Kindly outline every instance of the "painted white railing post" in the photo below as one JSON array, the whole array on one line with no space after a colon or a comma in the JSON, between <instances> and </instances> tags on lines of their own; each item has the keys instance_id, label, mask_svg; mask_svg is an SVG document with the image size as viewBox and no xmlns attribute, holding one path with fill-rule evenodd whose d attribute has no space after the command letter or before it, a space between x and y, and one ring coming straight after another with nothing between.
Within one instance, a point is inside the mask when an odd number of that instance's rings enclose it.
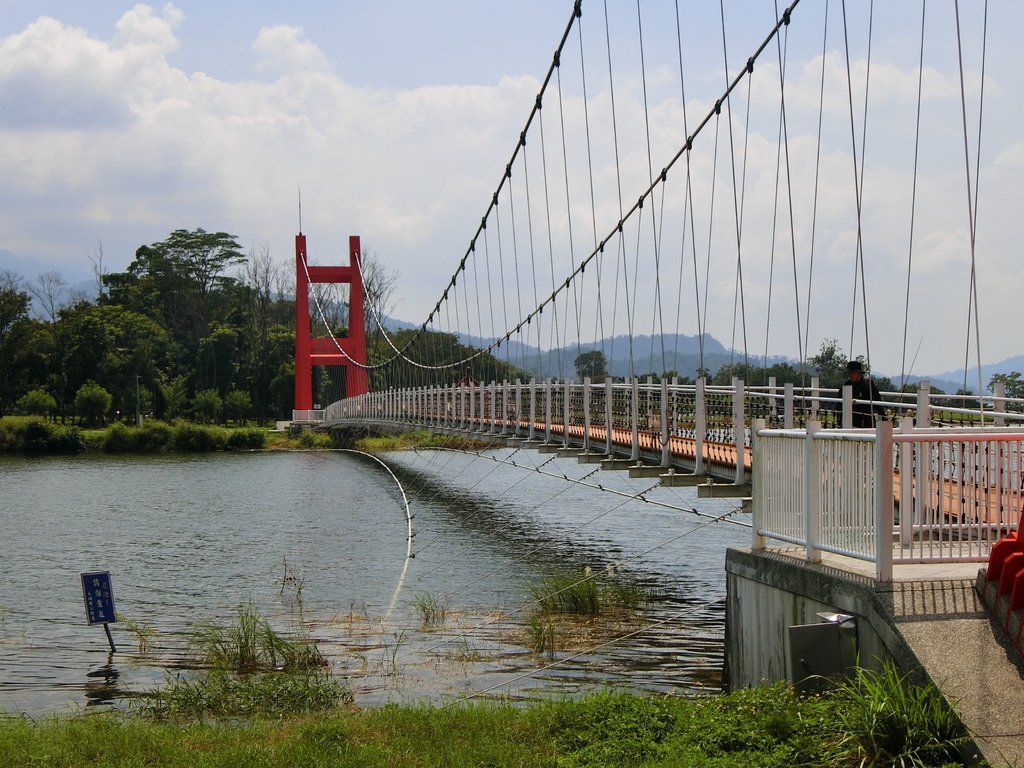
<instances>
[{"instance_id":1,"label":"painted white railing post","mask_svg":"<svg viewBox=\"0 0 1024 768\"><path fill-rule=\"evenodd\" d=\"M483 432L486 418L486 391L487 385L482 381L478 383L479 407L475 431Z\"/></svg>"},{"instance_id":2,"label":"painted white railing post","mask_svg":"<svg viewBox=\"0 0 1024 768\"><path fill-rule=\"evenodd\" d=\"M914 502L913 486L914 468L914 457L915 445L910 442L900 442L899 447L900 501L900 548L907 546L913 542L913 526L915 522L916 506ZM904 434L911 434L914 430L913 419L908 416L900 419L900 432Z\"/></svg>"},{"instance_id":3,"label":"painted white railing post","mask_svg":"<svg viewBox=\"0 0 1024 768\"><path fill-rule=\"evenodd\" d=\"M460 398L461 402L460 415L460 425L462 429L468 429L469 412L472 406L472 387L468 384L464 384L460 389Z\"/></svg>"},{"instance_id":4,"label":"painted white railing post","mask_svg":"<svg viewBox=\"0 0 1024 768\"><path fill-rule=\"evenodd\" d=\"M517 436L521 434L522 422L521 413L522 415L522 383L520 378L516 378L515 383L515 400L514 413L515 423L513 435Z\"/></svg>"},{"instance_id":5,"label":"painted white railing post","mask_svg":"<svg viewBox=\"0 0 1024 768\"><path fill-rule=\"evenodd\" d=\"M736 459L735 476L735 483L739 485L745 483L745 454L746 450L745 429L745 380L736 378L734 382L733 405L733 433Z\"/></svg>"},{"instance_id":6,"label":"painted white railing post","mask_svg":"<svg viewBox=\"0 0 1024 768\"><path fill-rule=\"evenodd\" d=\"M584 423L583 450L586 454L590 452L590 413L591 391L591 380L589 376L583 378L583 401Z\"/></svg>"},{"instance_id":7,"label":"painted white railing post","mask_svg":"<svg viewBox=\"0 0 1024 768\"><path fill-rule=\"evenodd\" d=\"M891 582L893 574L893 550L892 541L894 510L892 456L893 433L892 422L886 419L881 419L876 423L874 452L875 476L875 545L876 579L883 582Z\"/></svg>"},{"instance_id":8,"label":"painted white railing post","mask_svg":"<svg viewBox=\"0 0 1024 768\"><path fill-rule=\"evenodd\" d=\"M492 380L490 384L490 424L487 432L491 434L495 433L497 428L498 407L497 386L496 381Z\"/></svg>"},{"instance_id":9,"label":"painted white railing post","mask_svg":"<svg viewBox=\"0 0 1024 768\"><path fill-rule=\"evenodd\" d=\"M802 510L805 525L806 559L810 562L821 562L821 551L816 547L821 537L821 513L818 502L820 496L818 485L821 481L819 456L814 437L821 427L821 422L817 420L807 421L804 451Z\"/></svg>"},{"instance_id":10,"label":"painted white railing post","mask_svg":"<svg viewBox=\"0 0 1024 768\"><path fill-rule=\"evenodd\" d=\"M852 385L844 385L841 390L842 394L842 428L853 428L853 408Z\"/></svg>"},{"instance_id":11,"label":"painted white railing post","mask_svg":"<svg viewBox=\"0 0 1024 768\"><path fill-rule=\"evenodd\" d=\"M529 383L529 417L528 440L532 442L535 440L535 411L536 389L536 378L532 377Z\"/></svg>"},{"instance_id":12,"label":"painted white railing post","mask_svg":"<svg viewBox=\"0 0 1024 768\"><path fill-rule=\"evenodd\" d=\"M810 418L817 420L820 407L820 403L819 396L820 392L819 379L817 376L812 376L810 381L811 395L811 409L812 417Z\"/></svg>"},{"instance_id":13,"label":"painted white railing post","mask_svg":"<svg viewBox=\"0 0 1024 768\"><path fill-rule=\"evenodd\" d=\"M661 381L661 398L660 419L661 441L661 459L660 466L666 468L670 466L670 446L668 408L668 380L663 377Z\"/></svg>"},{"instance_id":14,"label":"painted white railing post","mask_svg":"<svg viewBox=\"0 0 1024 768\"><path fill-rule=\"evenodd\" d=\"M918 383L917 397L916 426L922 428L931 426L930 384L927 380L923 380Z\"/></svg>"},{"instance_id":15,"label":"painted white railing post","mask_svg":"<svg viewBox=\"0 0 1024 768\"><path fill-rule=\"evenodd\" d=\"M614 397L613 380L612 376L608 375L605 378L605 412L606 444L605 453L609 456L613 456L613 450L614 404Z\"/></svg>"},{"instance_id":16,"label":"painted white railing post","mask_svg":"<svg viewBox=\"0 0 1024 768\"><path fill-rule=\"evenodd\" d=\"M571 384L567 378L563 383L563 447L569 448L569 428L571 412L570 402L571 394Z\"/></svg>"},{"instance_id":17,"label":"painted white railing post","mask_svg":"<svg viewBox=\"0 0 1024 768\"><path fill-rule=\"evenodd\" d=\"M549 377L545 382L544 388L545 398L545 443L549 444L551 441L552 398L552 381Z\"/></svg>"},{"instance_id":18,"label":"painted white railing post","mask_svg":"<svg viewBox=\"0 0 1024 768\"><path fill-rule=\"evenodd\" d=\"M1006 404L1003 399L1006 395L1004 381L997 381L992 384L993 394L993 399L994 408L997 413L1001 413L1006 411ZM995 426L1005 426L1006 420L1004 416L999 415L995 417Z\"/></svg>"},{"instance_id":19,"label":"painted white railing post","mask_svg":"<svg viewBox=\"0 0 1024 768\"><path fill-rule=\"evenodd\" d=\"M794 387L793 383L786 383L784 386L784 410L783 425L785 429L792 429L794 425Z\"/></svg>"},{"instance_id":20,"label":"painted white railing post","mask_svg":"<svg viewBox=\"0 0 1024 768\"><path fill-rule=\"evenodd\" d=\"M639 438L639 377L632 377L632 390L631 437L632 447L630 461L639 462L640 457Z\"/></svg>"},{"instance_id":21,"label":"painted white railing post","mask_svg":"<svg viewBox=\"0 0 1024 768\"><path fill-rule=\"evenodd\" d=\"M771 423L775 424L777 419L778 414L777 393L778 395L777 378L774 376L770 376L768 382L769 408Z\"/></svg>"},{"instance_id":22,"label":"painted white railing post","mask_svg":"<svg viewBox=\"0 0 1024 768\"><path fill-rule=\"evenodd\" d=\"M695 451L695 466L694 473L698 475L704 475L704 447L707 428L706 397L705 389L706 380L704 376L697 378L695 390L695 425L694 429Z\"/></svg>"},{"instance_id":23,"label":"painted white railing post","mask_svg":"<svg viewBox=\"0 0 1024 768\"><path fill-rule=\"evenodd\" d=\"M760 440L759 431L765 429L765 419L755 419L752 423L752 459L753 463L752 492L752 550L764 550L766 546L765 537L758 532L763 528L762 521L764 496L765 471L763 466L764 460L760 446Z\"/></svg>"},{"instance_id":24,"label":"painted white railing post","mask_svg":"<svg viewBox=\"0 0 1024 768\"><path fill-rule=\"evenodd\" d=\"M648 376L646 381L645 398L645 412L644 423L646 428L650 430L653 413L653 410L651 402L653 391L653 376Z\"/></svg>"}]
</instances>

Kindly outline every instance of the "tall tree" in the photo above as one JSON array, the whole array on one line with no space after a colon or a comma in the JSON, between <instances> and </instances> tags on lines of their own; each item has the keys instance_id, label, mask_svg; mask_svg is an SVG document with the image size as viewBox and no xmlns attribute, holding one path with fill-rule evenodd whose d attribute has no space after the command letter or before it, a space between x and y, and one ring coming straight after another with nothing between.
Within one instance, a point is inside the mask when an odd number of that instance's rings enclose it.
<instances>
[{"instance_id":1,"label":"tall tree","mask_svg":"<svg viewBox=\"0 0 1024 768\"><path fill-rule=\"evenodd\" d=\"M21 363L28 351L28 341L31 335L31 323L28 316L30 297L28 293L21 289L20 279L11 272L0 272L0 415L12 410L16 400L28 390L24 367Z\"/></svg>"}]
</instances>

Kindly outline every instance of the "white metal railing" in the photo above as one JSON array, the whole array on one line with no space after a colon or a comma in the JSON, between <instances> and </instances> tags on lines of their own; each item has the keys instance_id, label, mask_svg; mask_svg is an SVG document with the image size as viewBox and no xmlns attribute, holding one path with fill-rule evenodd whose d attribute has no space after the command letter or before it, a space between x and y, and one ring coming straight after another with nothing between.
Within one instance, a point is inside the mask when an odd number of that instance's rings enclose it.
<instances>
[{"instance_id":1,"label":"white metal railing","mask_svg":"<svg viewBox=\"0 0 1024 768\"><path fill-rule=\"evenodd\" d=\"M833 429L852 424L855 401L848 386L841 391L821 388L813 377L810 387L777 386L773 378L766 387L748 387L738 378L729 386L709 385L703 380L692 383L605 379L599 382L547 381L477 383L470 385L440 385L375 392L331 403L324 411L295 411L295 420L304 422L366 420L393 421L431 428L470 430L570 447L578 444L590 452L624 455L638 461L642 452L660 456L662 466L670 466L672 442L680 438L695 443L695 472L707 472L707 443L730 446L736 483L746 482L746 459L751 453L751 424L759 418L772 428L790 429L816 423ZM897 416L912 414L918 426L943 425L969 420L983 426L998 425L1024 419L1024 413L1006 409L1024 409L1024 401L1004 397L1000 384L992 397L933 395L924 381L914 393L885 392L875 405ZM718 458L716 472L723 468Z\"/></svg>"},{"instance_id":2,"label":"white metal railing","mask_svg":"<svg viewBox=\"0 0 1024 768\"><path fill-rule=\"evenodd\" d=\"M1022 460L1024 452L1024 429L999 427L950 429L916 428L908 417L894 433L892 422L882 420L874 430L822 430L814 421L805 429L766 429L764 420L755 421L753 504L754 548L764 548L767 538L803 546L808 560L819 561L825 551L874 562L878 580L891 580L893 563L984 562L993 543L1019 526L1024 502Z\"/></svg>"}]
</instances>

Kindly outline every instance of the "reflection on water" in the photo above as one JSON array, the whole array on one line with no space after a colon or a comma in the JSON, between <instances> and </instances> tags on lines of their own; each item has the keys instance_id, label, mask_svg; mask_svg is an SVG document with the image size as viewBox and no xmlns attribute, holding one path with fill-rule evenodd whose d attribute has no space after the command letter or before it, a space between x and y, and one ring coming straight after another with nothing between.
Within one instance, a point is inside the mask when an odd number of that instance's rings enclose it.
<instances>
[{"instance_id":1,"label":"reflection on water","mask_svg":"<svg viewBox=\"0 0 1024 768\"><path fill-rule=\"evenodd\" d=\"M414 559L406 559L407 529L400 491L382 467L350 453L264 453L205 456L0 458L0 497L7 534L0 545L7 577L0 603L0 711L36 713L112 704L164 683L166 673L181 666L189 627L202 619L229 620L237 606L249 597L279 631L307 630L363 705L480 694L518 699L561 692L572 694L607 686L681 692L719 688L722 651L725 547L748 541L745 529L719 523L708 525L683 509L723 515L735 506L731 500L696 500L694 489L657 489L645 495L678 508L659 507L568 483L594 470L576 462L508 449L487 455L512 458L526 469L450 452L409 452L385 457L403 480L415 517ZM581 573L587 568L618 571L654 597L634 617L557 650L558 666L527 648L530 586L544 575ZM111 655L101 628L86 626L78 573L109 569L121 623L111 625L120 653ZM631 481L623 473L601 472L590 480L631 495L651 488L652 481ZM415 604L424 595L444 606L444 623L425 626ZM557 479L529 469L542 463Z\"/></svg>"},{"instance_id":2,"label":"reflection on water","mask_svg":"<svg viewBox=\"0 0 1024 768\"><path fill-rule=\"evenodd\" d=\"M84 694L87 700L86 706L106 705L114 703L116 699L123 697L123 693L118 687L117 683L120 677L120 672L114 664L114 653L108 655L106 663L87 672Z\"/></svg>"}]
</instances>

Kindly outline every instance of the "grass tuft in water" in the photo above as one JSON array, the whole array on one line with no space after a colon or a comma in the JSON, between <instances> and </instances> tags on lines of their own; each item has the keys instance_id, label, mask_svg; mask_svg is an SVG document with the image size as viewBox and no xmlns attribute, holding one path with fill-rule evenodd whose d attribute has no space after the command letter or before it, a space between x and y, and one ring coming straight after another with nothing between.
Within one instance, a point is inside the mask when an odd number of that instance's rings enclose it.
<instances>
[{"instance_id":1,"label":"grass tuft in water","mask_svg":"<svg viewBox=\"0 0 1024 768\"><path fill-rule=\"evenodd\" d=\"M206 717L259 717L289 715L323 710L353 701L350 691L331 676L328 666L316 645L308 637L288 638L276 633L250 600L238 607L233 623L202 622L193 631L189 645L193 661L201 670L193 677L178 675L140 701L135 711L154 718L200 720Z\"/></svg>"},{"instance_id":2,"label":"grass tuft in water","mask_svg":"<svg viewBox=\"0 0 1024 768\"><path fill-rule=\"evenodd\" d=\"M156 635L156 630L150 625L120 613L115 613L116 621L128 632L135 636L137 643L137 653L141 656L148 654L150 639Z\"/></svg>"},{"instance_id":3,"label":"grass tuft in water","mask_svg":"<svg viewBox=\"0 0 1024 768\"><path fill-rule=\"evenodd\" d=\"M556 629L554 624L551 620L538 616L532 616L528 623L528 633L531 646L536 653L545 654L553 660L556 652Z\"/></svg>"},{"instance_id":4,"label":"grass tuft in water","mask_svg":"<svg viewBox=\"0 0 1024 768\"><path fill-rule=\"evenodd\" d=\"M424 626L439 626L444 624L447 613L447 608L434 597L428 593L420 593L413 598L412 603L419 615L421 621Z\"/></svg>"},{"instance_id":5,"label":"grass tuft in water","mask_svg":"<svg viewBox=\"0 0 1024 768\"><path fill-rule=\"evenodd\" d=\"M531 586L530 591L538 610L547 614L571 614L595 617L611 607L634 609L647 601L647 595L643 590L624 578L614 573L610 573L599 579L588 566L582 576L568 575L547 577Z\"/></svg>"},{"instance_id":6,"label":"grass tuft in water","mask_svg":"<svg viewBox=\"0 0 1024 768\"><path fill-rule=\"evenodd\" d=\"M292 639L276 633L250 600L238 607L234 623L226 625L211 621L199 623L192 632L189 645L198 666L240 673L274 670L290 672L308 671L327 666L315 643L304 637Z\"/></svg>"}]
</instances>

